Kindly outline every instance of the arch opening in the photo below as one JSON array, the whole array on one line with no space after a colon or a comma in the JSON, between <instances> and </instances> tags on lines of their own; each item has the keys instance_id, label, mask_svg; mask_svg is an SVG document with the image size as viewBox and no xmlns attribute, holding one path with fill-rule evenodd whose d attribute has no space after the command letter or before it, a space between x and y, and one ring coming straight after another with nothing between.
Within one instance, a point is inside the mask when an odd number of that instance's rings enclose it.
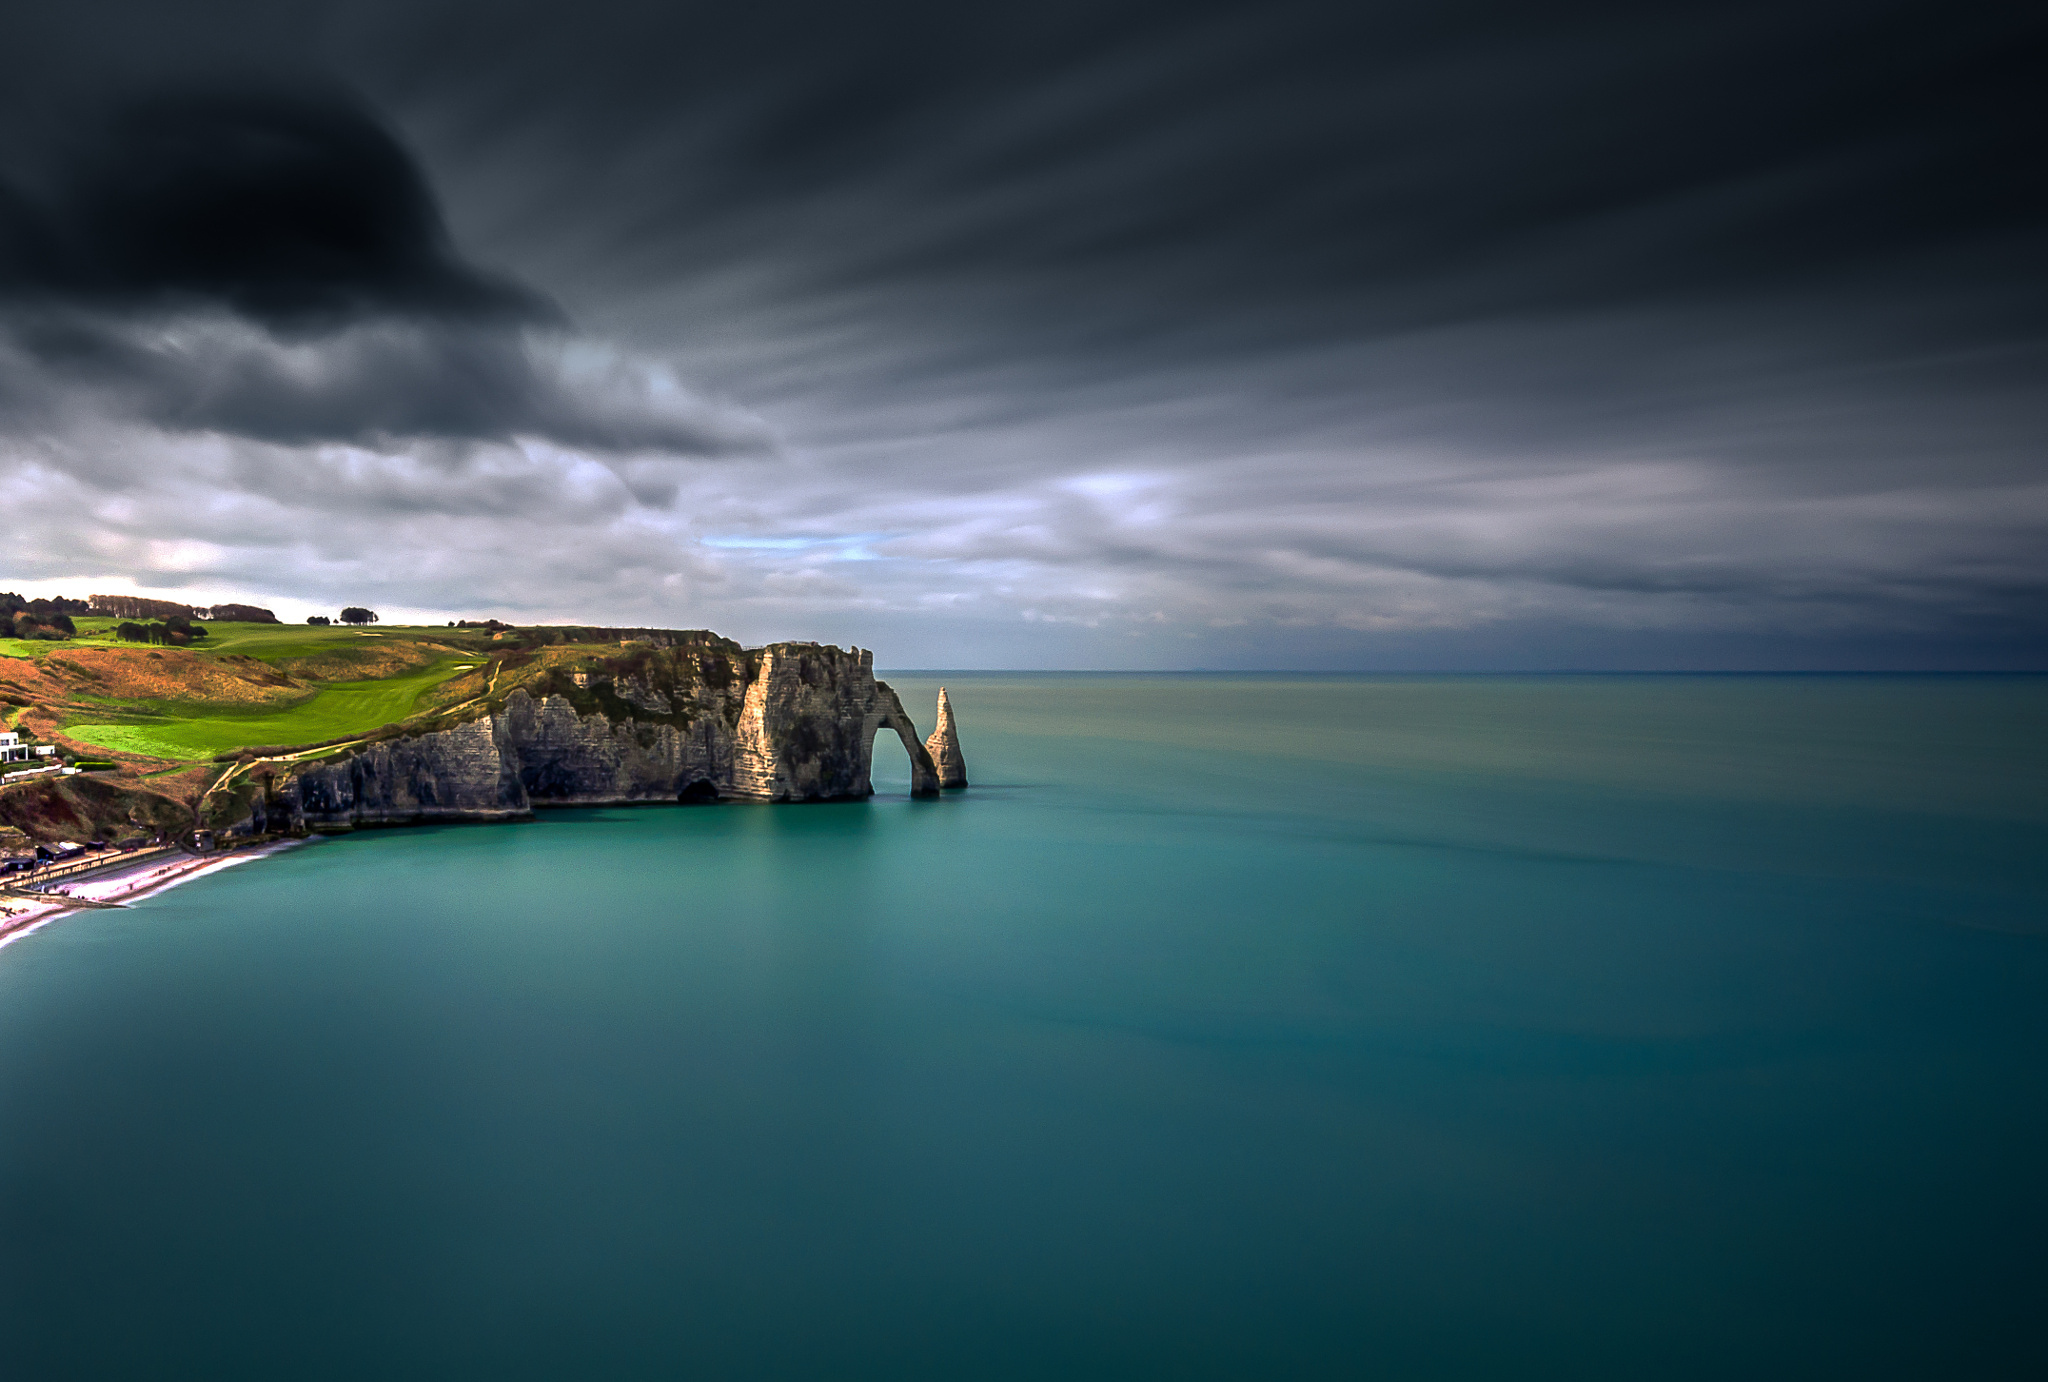
<instances>
[{"instance_id":1,"label":"arch opening","mask_svg":"<svg viewBox=\"0 0 2048 1382\"><path fill-rule=\"evenodd\" d=\"M864 757L870 792L877 795L929 796L937 793L937 777L928 753L915 736L914 726L907 725L901 716L883 714L865 728L866 741ZM904 749L901 759L887 748L878 756L875 749L876 739L892 736Z\"/></svg>"},{"instance_id":2,"label":"arch opening","mask_svg":"<svg viewBox=\"0 0 2048 1382\"><path fill-rule=\"evenodd\" d=\"M869 758L869 778L872 791L878 796L907 797L911 793L913 769L910 755L892 726L878 725L870 735Z\"/></svg>"}]
</instances>

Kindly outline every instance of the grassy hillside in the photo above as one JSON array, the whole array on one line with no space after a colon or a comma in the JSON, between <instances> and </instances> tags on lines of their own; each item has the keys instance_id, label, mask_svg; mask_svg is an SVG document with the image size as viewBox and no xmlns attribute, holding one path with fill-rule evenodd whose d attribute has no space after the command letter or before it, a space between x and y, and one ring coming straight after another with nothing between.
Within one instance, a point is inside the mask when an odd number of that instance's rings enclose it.
<instances>
[{"instance_id":1,"label":"grassy hillside","mask_svg":"<svg viewBox=\"0 0 2048 1382\"><path fill-rule=\"evenodd\" d=\"M247 714L240 707L187 702L151 707L149 713L101 721L78 721L65 726L68 738L116 751L170 760L203 760L240 747L313 743L364 733L412 716L424 693L477 664L474 659L441 658L424 669L384 679L325 683L299 705L278 712Z\"/></svg>"},{"instance_id":2,"label":"grassy hillside","mask_svg":"<svg viewBox=\"0 0 2048 1382\"><path fill-rule=\"evenodd\" d=\"M139 759L126 764L138 777L245 747L320 742L373 731L443 702L436 690L467 671L494 666L483 631L396 627L367 630L284 625L209 623L206 637L184 647L128 643L112 637L113 619L77 619L79 637L61 641L0 640L0 720L74 753L105 750Z\"/></svg>"},{"instance_id":3,"label":"grassy hillside","mask_svg":"<svg viewBox=\"0 0 2048 1382\"><path fill-rule=\"evenodd\" d=\"M192 827L202 801L230 769L215 758L244 748L312 744L360 736L483 692L509 649L484 631L386 626L371 630L294 625L207 623L207 636L186 647L128 643L112 637L115 619L77 618L78 637L60 641L0 640L0 720L72 758L112 759L113 769L0 785L0 826L35 839L124 838Z\"/></svg>"}]
</instances>

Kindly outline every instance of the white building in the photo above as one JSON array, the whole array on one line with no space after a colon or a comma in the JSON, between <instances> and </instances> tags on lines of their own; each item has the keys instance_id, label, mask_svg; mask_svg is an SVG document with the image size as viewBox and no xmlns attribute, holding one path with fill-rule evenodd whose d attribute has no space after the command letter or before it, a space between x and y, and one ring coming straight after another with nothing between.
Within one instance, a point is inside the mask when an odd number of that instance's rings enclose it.
<instances>
[{"instance_id":1,"label":"white building","mask_svg":"<svg viewBox=\"0 0 2048 1382\"><path fill-rule=\"evenodd\" d=\"M31 748L22 743L20 733L13 731L0 732L0 763L27 761L31 756Z\"/></svg>"}]
</instances>

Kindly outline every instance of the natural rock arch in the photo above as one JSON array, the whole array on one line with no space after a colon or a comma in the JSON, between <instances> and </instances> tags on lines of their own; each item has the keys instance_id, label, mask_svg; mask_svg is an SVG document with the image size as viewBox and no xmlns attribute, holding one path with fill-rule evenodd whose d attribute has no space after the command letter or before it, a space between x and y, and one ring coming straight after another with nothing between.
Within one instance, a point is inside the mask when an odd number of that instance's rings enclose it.
<instances>
[{"instance_id":1,"label":"natural rock arch","mask_svg":"<svg viewBox=\"0 0 2048 1382\"><path fill-rule=\"evenodd\" d=\"M895 730L909 757L911 766L911 794L915 796L936 795L941 791L939 774L929 752L918 738L916 730L892 689L885 683L876 683L878 707L869 713L863 726L861 752L861 778L867 793L872 793L872 770L874 738L882 728Z\"/></svg>"}]
</instances>

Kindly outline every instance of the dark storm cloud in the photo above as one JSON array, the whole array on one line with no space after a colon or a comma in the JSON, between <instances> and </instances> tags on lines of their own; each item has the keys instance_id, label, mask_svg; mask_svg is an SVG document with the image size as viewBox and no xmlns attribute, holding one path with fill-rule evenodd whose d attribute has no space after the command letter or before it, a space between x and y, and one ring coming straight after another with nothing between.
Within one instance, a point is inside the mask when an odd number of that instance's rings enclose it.
<instances>
[{"instance_id":1,"label":"dark storm cloud","mask_svg":"<svg viewBox=\"0 0 2048 1382\"><path fill-rule=\"evenodd\" d=\"M2048 649L2048 181L2037 73L2048 65L2048 22L2019 6L1980 4L1117 4L820 6L362 0L346 6L49 6L0 55L0 163L41 226L90 221L103 167L156 167L149 140L73 140L67 111L105 111L198 73L299 73L286 82L209 77L226 110L270 109L277 90L357 93L287 118L303 177L232 255L142 274L142 250L95 251L97 267L19 269L22 293L112 321L121 354L17 345L42 373L84 390L98 358L126 381L131 414L176 436L211 429L273 445L546 435L569 447L724 454L781 437L780 461L634 481L671 524L656 538L600 475L486 463L536 513L557 482L625 529L564 535L561 566L528 562L538 538L521 528L490 573L524 561L554 572L524 607L570 613L625 597L601 558L682 581L693 623L762 610L763 631L853 637L870 610L1023 650L1044 629L1097 629L1185 663L1225 629L1265 629L1267 662L1410 630L1467 630L1475 648L1528 646L1513 629L1584 627L1797 639L1840 628ZM293 210L353 187L355 268L333 271ZM615 363L582 368L538 320L557 301ZM144 319L174 297L218 314L196 338L152 336ZM209 153L180 184L235 187L254 161ZM427 494L440 472L398 457L389 496ZM27 418L45 394L0 377ZM310 468L307 494L357 483ZM683 382L748 410L706 409Z\"/></svg>"},{"instance_id":2,"label":"dark storm cloud","mask_svg":"<svg viewBox=\"0 0 2048 1382\"><path fill-rule=\"evenodd\" d=\"M167 324L71 317L22 321L11 333L21 378L36 375L53 390L89 390L102 410L137 418L172 432L217 432L269 443L387 445L409 439L511 441L524 437L606 452L654 451L706 457L771 447L773 436L759 421L736 409L709 404L681 390L663 370L560 338L463 323L375 320L282 339L230 319L181 317Z\"/></svg>"},{"instance_id":3,"label":"dark storm cloud","mask_svg":"<svg viewBox=\"0 0 2048 1382\"><path fill-rule=\"evenodd\" d=\"M15 349L16 421L34 417L32 372L53 386L95 389L100 404L177 432L217 431L266 442L379 444L402 438L502 440L538 436L565 446L709 455L766 445L766 432L749 418L700 404L651 371L614 361L577 370L564 316L540 293L461 259L421 171L393 135L351 98L318 88L288 95L275 90L161 93L123 100L0 191L0 302L14 309L0 326Z\"/></svg>"},{"instance_id":4,"label":"dark storm cloud","mask_svg":"<svg viewBox=\"0 0 2048 1382\"><path fill-rule=\"evenodd\" d=\"M537 293L464 263L454 251L430 189L400 144L361 108L340 97L256 91L162 93L124 101L41 171L41 189L0 186L0 296L147 311L220 307L276 329L305 332L370 316L556 322L559 313Z\"/></svg>"},{"instance_id":5,"label":"dark storm cloud","mask_svg":"<svg viewBox=\"0 0 2048 1382\"><path fill-rule=\"evenodd\" d=\"M2013 10L1963 6L1479 6L1424 6L750 7L740 12L610 10L610 24L552 4L446 10L422 21L413 53L446 51L434 37L464 33L472 78L452 94L400 59L381 75L386 90L430 104L469 100L520 125L543 124L597 161L582 184L606 192L594 211L649 255L698 252L742 226L812 248L796 292L908 280L963 285L1090 278L1115 304L1185 328L1255 307L1292 309L1284 329L1257 313L1245 327L1342 332L1679 292L1753 291L1786 277L1836 274L2040 227L2040 118L2029 88L2042 54L2039 24ZM516 112L520 94L550 86L571 93L542 112Z\"/></svg>"}]
</instances>

